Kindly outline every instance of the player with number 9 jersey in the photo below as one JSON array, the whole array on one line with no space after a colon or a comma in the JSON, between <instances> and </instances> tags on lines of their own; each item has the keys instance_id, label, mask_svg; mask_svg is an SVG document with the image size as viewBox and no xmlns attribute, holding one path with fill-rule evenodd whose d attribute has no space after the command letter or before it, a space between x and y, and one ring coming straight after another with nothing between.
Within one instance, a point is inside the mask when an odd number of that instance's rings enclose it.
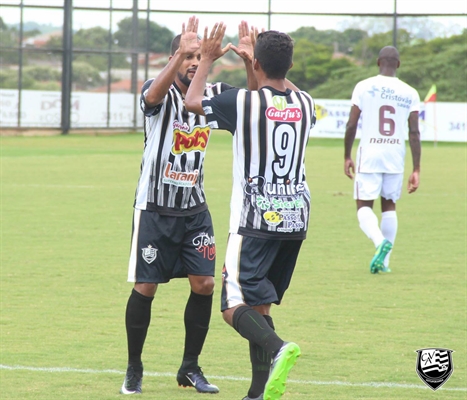
<instances>
[{"instance_id":1,"label":"player with number 9 jersey","mask_svg":"<svg viewBox=\"0 0 467 400\"><path fill-rule=\"evenodd\" d=\"M305 152L310 130L315 124L315 108L313 98L307 92L287 90L282 92L270 87L264 87L257 91L248 91L244 89L233 89L209 99L204 99L202 105L211 129L225 129L233 133L233 184L231 202L230 232L252 237L283 239L304 239L307 231L310 206L310 193L305 178Z\"/></svg>"}]
</instances>

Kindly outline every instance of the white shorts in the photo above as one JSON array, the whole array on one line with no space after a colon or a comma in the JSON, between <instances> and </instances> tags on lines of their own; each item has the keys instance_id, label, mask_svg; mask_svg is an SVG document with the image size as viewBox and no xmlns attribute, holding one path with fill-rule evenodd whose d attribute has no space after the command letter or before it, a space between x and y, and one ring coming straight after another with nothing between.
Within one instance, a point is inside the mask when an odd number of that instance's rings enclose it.
<instances>
[{"instance_id":1,"label":"white shorts","mask_svg":"<svg viewBox=\"0 0 467 400\"><path fill-rule=\"evenodd\" d=\"M354 185L354 199L359 200L375 200L380 196L386 199L391 200L395 203L400 198L403 180L403 174L372 173L356 173Z\"/></svg>"}]
</instances>

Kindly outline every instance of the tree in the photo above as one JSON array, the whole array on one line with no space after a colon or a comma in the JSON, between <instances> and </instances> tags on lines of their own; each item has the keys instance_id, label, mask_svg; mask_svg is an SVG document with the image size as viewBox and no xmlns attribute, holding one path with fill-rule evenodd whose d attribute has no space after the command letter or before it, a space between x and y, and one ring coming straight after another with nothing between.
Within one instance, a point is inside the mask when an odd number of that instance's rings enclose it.
<instances>
[{"instance_id":1,"label":"tree","mask_svg":"<svg viewBox=\"0 0 467 400\"><path fill-rule=\"evenodd\" d=\"M174 33L168 29L159 25L155 22L149 21L149 23L144 19L138 19L137 46L139 50L148 50L155 53L170 53L170 46L174 36ZM122 19L118 24L118 30L114 33L114 38L117 42L119 47L123 49L133 49L131 31L132 33L132 17Z\"/></svg>"},{"instance_id":2,"label":"tree","mask_svg":"<svg viewBox=\"0 0 467 400\"><path fill-rule=\"evenodd\" d=\"M301 39L304 39L314 43L320 44L331 47L335 51L343 53L351 53L353 46L364 38L368 36L366 32L359 29L348 29L343 32L341 32L334 30L330 30L320 31L313 27L302 27L297 30L289 34L296 42Z\"/></svg>"},{"instance_id":3,"label":"tree","mask_svg":"<svg viewBox=\"0 0 467 400\"><path fill-rule=\"evenodd\" d=\"M73 34L73 48L74 52L73 57L73 61L81 61L93 65L101 71L104 71L108 69L108 55L106 52L109 48L109 40L113 40L109 35L109 31L101 27L94 27L87 29L81 29ZM113 68L123 68L128 67L128 63L126 60L125 54L111 54L111 64ZM57 37L53 37L47 42L46 47L53 49L62 49L63 45L63 40L61 36ZM96 54L95 50L102 50ZM85 51L89 49L89 53Z\"/></svg>"},{"instance_id":4,"label":"tree","mask_svg":"<svg viewBox=\"0 0 467 400\"><path fill-rule=\"evenodd\" d=\"M393 34L391 30L384 33L378 33L365 38L355 45L354 51L353 53L354 57L362 61L366 65L372 65L375 63L380 50L385 46L389 46L393 44ZM412 37L406 30L400 29L397 32L397 47L400 52L406 47L411 45Z\"/></svg>"},{"instance_id":5,"label":"tree","mask_svg":"<svg viewBox=\"0 0 467 400\"><path fill-rule=\"evenodd\" d=\"M401 65L397 72L397 76L415 88L419 93L422 100L434 82L437 86L437 100L444 102L467 102L467 56L467 29L462 34L446 38L438 38L431 41L418 40L412 45L408 44L400 51ZM337 69L332 72L327 80L309 92L316 98L339 99L350 99L355 83L379 73L375 62L370 65L366 66Z\"/></svg>"},{"instance_id":6,"label":"tree","mask_svg":"<svg viewBox=\"0 0 467 400\"><path fill-rule=\"evenodd\" d=\"M222 70L215 78L215 82L225 82L235 87L246 88L247 86L246 72L244 68L240 68L232 70Z\"/></svg>"},{"instance_id":7,"label":"tree","mask_svg":"<svg viewBox=\"0 0 467 400\"><path fill-rule=\"evenodd\" d=\"M8 48L17 48L19 45L19 37L18 30L14 27L8 27L0 16L0 30L1 46ZM18 56L18 52L15 50L2 50L0 53L0 65L4 66L10 64L18 64L19 57Z\"/></svg>"},{"instance_id":8,"label":"tree","mask_svg":"<svg viewBox=\"0 0 467 400\"><path fill-rule=\"evenodd\" d=\"M73 64L72 81L75 86L74 90L86 90L90 88L99 86L103 84L104 82L103 78L99 75L99 70L92 65L88 63L78 61L74 61Z\"/></svg>"},{"instance_id":9,"label":"tree","mask_svg":"<svg viewBox=\"0 0 467 400\"><path fill-rule=\"evenodd\" d=\"M347 67L352 64L348 59L344 58L338 59L333 59L333 52L331 47L311 42L305 39L299 39L295 45L293 62L293 66L288 75L289 79L302 90L310 90L316 86L326 81L334 68L340 68Z\"/></svg>"}]
</instances>

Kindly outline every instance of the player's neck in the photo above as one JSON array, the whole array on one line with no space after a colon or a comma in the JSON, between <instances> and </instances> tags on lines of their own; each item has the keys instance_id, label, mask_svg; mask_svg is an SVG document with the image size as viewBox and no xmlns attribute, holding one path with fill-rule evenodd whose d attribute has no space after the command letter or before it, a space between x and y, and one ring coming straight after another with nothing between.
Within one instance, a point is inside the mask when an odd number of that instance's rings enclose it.
<instances>
[{"instance_id":1,"label":"player's neck","mask_svg":"<svg viewBox=\"0 0 467 400\"><path fill-rule=\"evenodd\" d=\"M182 94L183 99L185 97L188 90L188 86L187 86L178 79L176 78L174 81L177 86Z\"/></svg>"},{"instance_id":2,"label":"player's neck","mask_svg":"<svg viewBox=\"0 0 467 400\"><path fill-rule=\"evenodd\" d=\"M379 72L379 76L380 75L388 77L396 77L396 70L393 69L381 68Z\"/></svg>"},{"instance_id":3,"label":"player's neck","mask_svg":"<svg viewBox=\"0 0 467 400\"><path fill-rule=\"evenodd\" d=\"M261 88L266 86L271 87L279 91L284 92L287 90L286 84L285 83L285 79L271 79L266 78L262 79L258 79L258 87Z\"/></svg>"}]
</instances>

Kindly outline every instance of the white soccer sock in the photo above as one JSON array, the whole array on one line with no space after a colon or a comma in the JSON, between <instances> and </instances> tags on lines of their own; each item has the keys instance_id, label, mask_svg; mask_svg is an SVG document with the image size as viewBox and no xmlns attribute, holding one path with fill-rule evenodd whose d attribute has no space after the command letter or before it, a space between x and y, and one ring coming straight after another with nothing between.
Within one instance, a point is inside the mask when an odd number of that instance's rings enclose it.
<instances>
[{"instance_id":1,"label":"white soccer sock","mask_svg":"<svg viewBox=\"0 0 467 400\"><path fill-rule=\"evenodd\" d=\"M397 215L396 211L387 211L382 213L381 222L381 230L385 238L391 242L394 245L397 233L398 226L398 222ZM387 254L384 262L384 266L387 267L389 266L389 261L392 250Z\"/></svg>"},{"instance_id":2,"label":"white soccer sock","mask_svg":"<svg viewBox=\"0 0 467 400\"><path fill-rule=\"evenodd\" d=\"M371 239L376 247L380 245L384 239L384 237L379 227L378 222L378 218L370 207L361 207L357 212L357 216L359 223L360 227L365 234Z\"/></svg>"}]
</instances>

